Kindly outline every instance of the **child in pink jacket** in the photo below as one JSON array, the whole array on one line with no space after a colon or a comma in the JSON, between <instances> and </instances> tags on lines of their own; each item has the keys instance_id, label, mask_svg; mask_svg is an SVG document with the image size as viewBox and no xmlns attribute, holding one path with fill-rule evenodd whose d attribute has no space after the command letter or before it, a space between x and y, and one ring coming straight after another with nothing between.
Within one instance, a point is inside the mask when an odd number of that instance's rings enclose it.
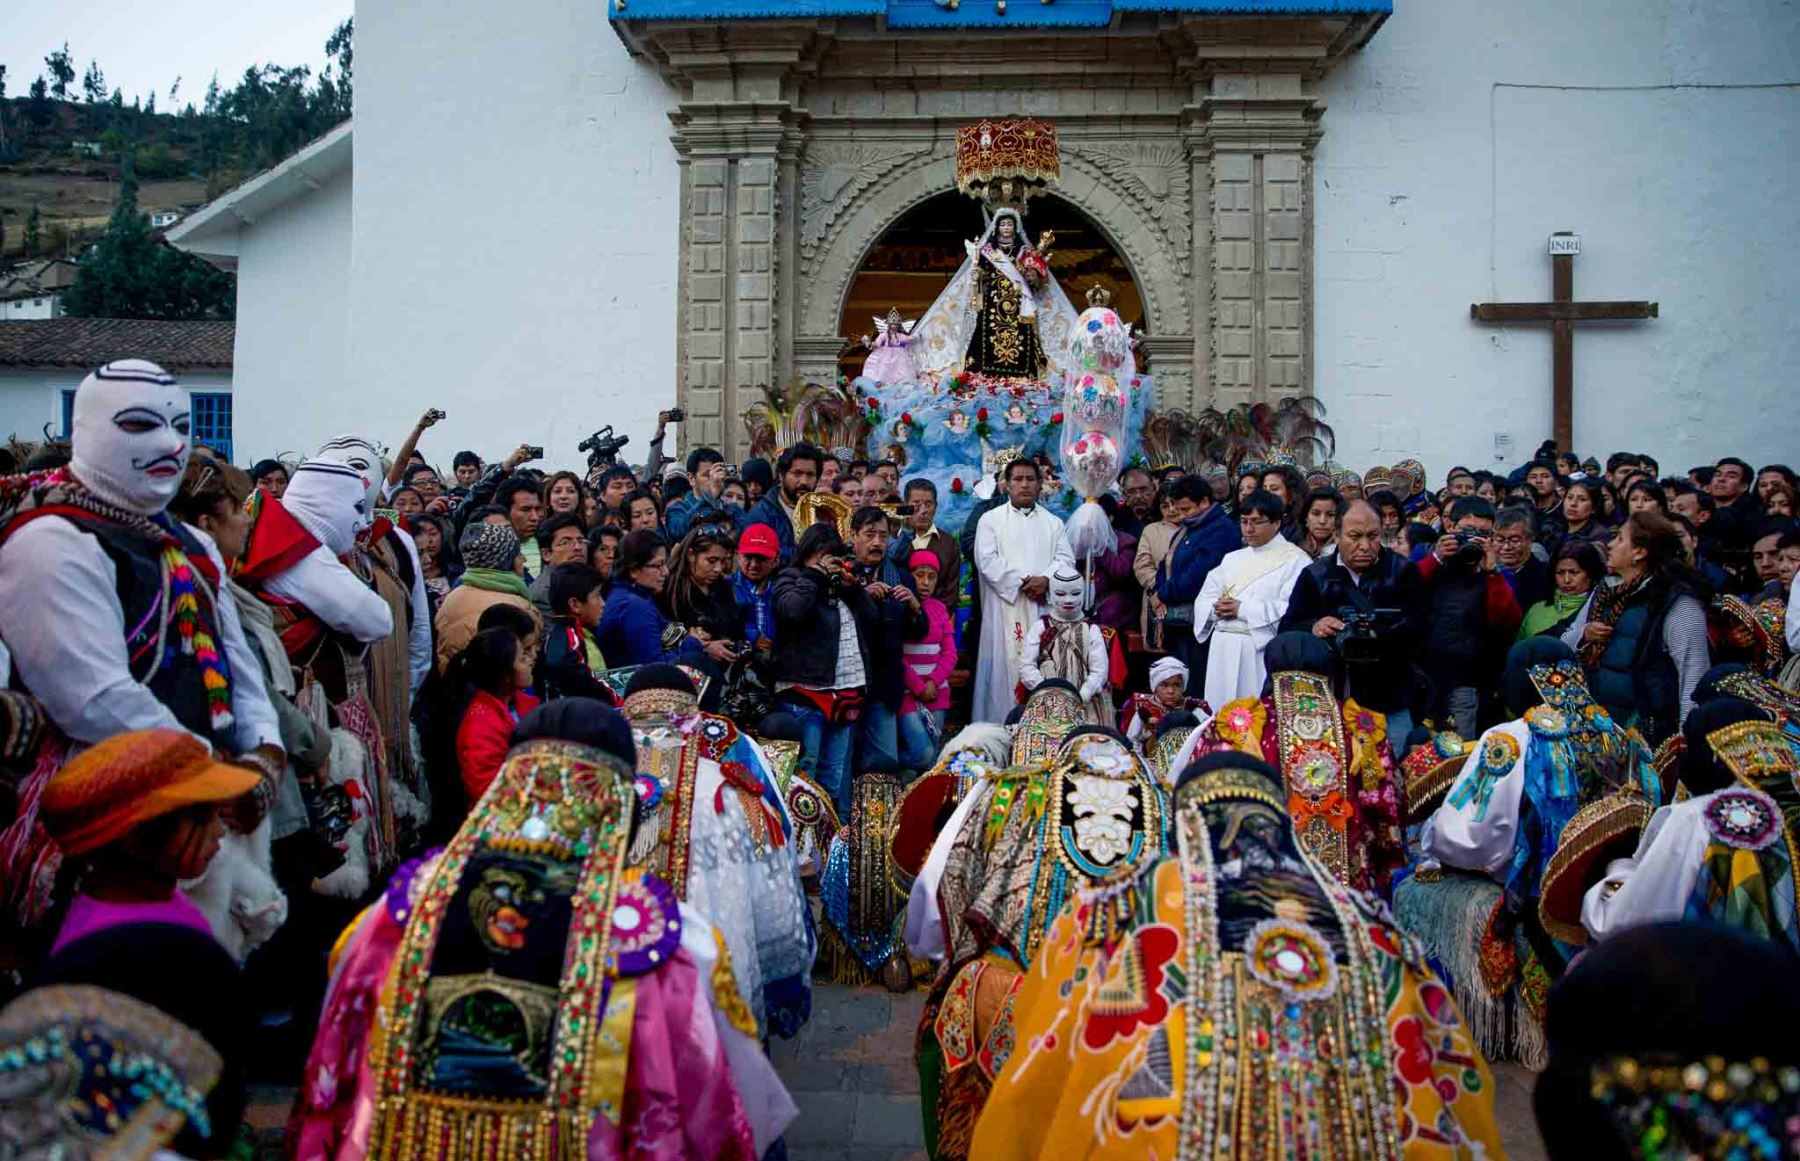
<instances>
[{"instance_id":1,"label":"child in pink jacket","mask_svg":"<svg viewBox=\"0 0 1800 1161\"><path fill-rule=\"evenodd\" d=\"M919 773L935 763L950 698L948 680L957 660L951 615L943 602L929 595L937 584L939 558L928 550L913 551L908 562L920 595L921 606L928 623L928 631L921 640L903 645L903 675L906 691L898 720L901 767Z\"/></svg>"}]
</instances>

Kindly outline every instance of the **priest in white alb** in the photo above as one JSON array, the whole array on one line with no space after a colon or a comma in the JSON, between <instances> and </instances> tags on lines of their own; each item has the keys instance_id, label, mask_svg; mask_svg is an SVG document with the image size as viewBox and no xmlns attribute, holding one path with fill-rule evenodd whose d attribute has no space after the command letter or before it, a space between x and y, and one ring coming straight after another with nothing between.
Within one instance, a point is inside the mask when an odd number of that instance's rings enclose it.
<instances>
[{"instance_id":1,"label":"priest in white alb","mask_svg":"<svg viewBox=\"0 0 1800 1161\"><path fill-rule=\"evenodd\" d=\"M1258 488L1240 504L1240 530L1246 547L1228 553L1206 578L1194 607L1195 637L1203 643L1210 639L1203 693L1210 706L1220 707L1235 699L1261 697L1265 676L1263 653L1276 633L1298 575L1311 562L1306 552L1280 535L1284 504L1272 494Z\"/></svg>"},{"instance_id":2,"label":"priest in white alb","mask_svg":"<svg viewBox=\"0 0 1800 1161\"><path fill-rule=\"evenodd\" d=\"M977 526L974 558L981 577L982 621L975 677L973 720L1002 723L1015 705L1021 643L1043 613L1050 576L1059 566L1072 571L1075 562L1060 519L1036 503L1043 483L1037 463L1020 457L1006 465L1003 480L1010 501L984 513Z\"/></svg>"}]
</instances>

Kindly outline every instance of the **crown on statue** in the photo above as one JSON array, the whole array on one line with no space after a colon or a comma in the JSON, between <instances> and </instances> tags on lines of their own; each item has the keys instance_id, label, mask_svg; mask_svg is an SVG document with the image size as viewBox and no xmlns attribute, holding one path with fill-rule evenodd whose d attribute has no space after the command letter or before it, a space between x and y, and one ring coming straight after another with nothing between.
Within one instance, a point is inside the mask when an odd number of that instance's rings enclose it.
<instances>
[{"instance_id":1,"label":"crown on statue","mask_svg":"<svg viewBox=\"0 0 1800 1161\"><path fill-rule=\"evenodd\" d=\"M1011 464L1021 459L1024 451L1023 446L1003 448L994 455L995 474L1003 476Z\"/></svg>"},{"instance_id":2,"label":"crown on statue","mask_svg":"<svg viewBox=\"0 0 1800 1161\"><path fill-rule=\"evenodd\" d=\"M1096 284L1086 292L1086 301L1090 307L1110 307L1112 300L1112 293L1103 286Z\"/></svg>"},{"instance_id":3,"label":"crown on statue","mask_svg":"<svg viewBox=\"0 0 1800 1161\"><path fill-rule=\"evenodd\" d=\"M956 188L991 205L1000 204L1019 206L1028 198L1060 183L1060 160L1057 130L1051 123L1033 118L986 119L958 130Z\"/></svg>"}]
</instances>

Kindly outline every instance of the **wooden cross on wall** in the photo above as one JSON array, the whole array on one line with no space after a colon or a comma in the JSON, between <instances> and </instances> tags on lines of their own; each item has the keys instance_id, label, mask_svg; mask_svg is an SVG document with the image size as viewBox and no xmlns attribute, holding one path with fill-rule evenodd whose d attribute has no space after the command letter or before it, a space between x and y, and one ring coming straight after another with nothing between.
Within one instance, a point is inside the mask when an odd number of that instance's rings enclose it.
<instances>
[{"instance_id":1,"label":"wooden cross on wall","mask_svg":"<svg viewBox=\"0 0 1800 1161\"><path fill-rule=\"evenodd\" d=\"M1659 317L1659 303L1643 301L1602 301L1578 302L1573 300L1573 258L1580 253L1580 237L1566 231L1551 235L1549 248L1553 267L1552 302L1476 303L1470 306L1470 317L1476 321L1500 323L1551 322L1553 327L1553 436L1558 449L1573 452L1572 413L1572 361L1574 324L1578 322L1634 320Z\"/></svg>"}]
</instances>

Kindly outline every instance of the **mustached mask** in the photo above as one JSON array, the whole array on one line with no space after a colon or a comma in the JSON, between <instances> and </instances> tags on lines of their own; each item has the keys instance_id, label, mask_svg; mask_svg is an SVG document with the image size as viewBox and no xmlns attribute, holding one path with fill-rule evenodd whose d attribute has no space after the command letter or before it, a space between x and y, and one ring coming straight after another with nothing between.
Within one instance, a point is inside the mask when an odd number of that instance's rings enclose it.
<instances>
[{"instance_id":1,"label":"mustached mask","mask_svg":"<svg viewBox=\"0 0 1800 1161\"><path fill-rule=\"evenodd\" d=\"M97 498L141 515L152 516L161 512L179 491L190 455L190 407L186 393L177 385L174 377L155 364L143 360L130 359L111 362L89 374L78 387L73 404L71 466L73 473Z\"/></svg>"},{"instance_id":2,"label":"mustached mask","mask_svg":"<svg viewBox=\"0 0 1800 1161\"><path fill-rule=\"evenodd\" d=\"M1063 621L1075 621L1083 618L1086 595L1086 581L1078 574L1059 571L1049 579L1046 597L1047 607L1052 618Z\"/></svg>"},{"instance_id":3,"label":"mustached mask","mask_svg":"<svg viewBox=\"0 0 1800 1161\"><path fill-rule=\"evenodd\" d=\"M330 460L312 460L301 465L295 472L281 500L283 507L324 546L336 556L345 557L355 548L357 535L371 524L371 510L364 478L353 467Z\"/></svg>"},{"instance_id":4,"label":"mustached mask","mask_svg":"<svg viewBox=\"0 0 1800 1161\"><path fill-rule=\"evenodd\" d=\"M380 448L371 441L353 435L343 435L330 440L319 449L316 459L336 462L353 468L363 477L366 495L371 511L381 505L381 488L390 464Z\"/></svg>"}]
</instances>

